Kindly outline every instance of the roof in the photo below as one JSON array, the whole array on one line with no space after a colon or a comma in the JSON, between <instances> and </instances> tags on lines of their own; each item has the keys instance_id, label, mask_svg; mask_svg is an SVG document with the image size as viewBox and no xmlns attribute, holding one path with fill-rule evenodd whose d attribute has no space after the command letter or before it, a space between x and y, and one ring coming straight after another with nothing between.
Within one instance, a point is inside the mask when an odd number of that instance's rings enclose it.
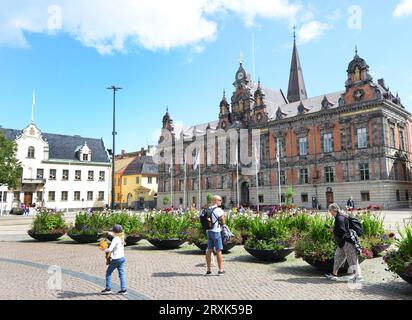
<instances>
[{"instance_id":1,"label":"roof","mask_svg":"<svg viewBox=\"0 0 412 320\"><path fill-rule=\"evenodd\" d=\"M41 133L42 137L49 145L49 160L63 160L80 161L76 156L76 150L79 146L81 147L86 142L91 151L91 158L92 162L111 163L102 139L99 139L83 137L77 135L73 136L47 133ZM10 129L0 128L0 131L5 132L6 139L10 140L14 140L22 134L23 130Z\"/></svg>"},{"instance_id":2,"label":"roof","mask_svg":"<svg viewBox=\"0 0 412 320\"><path fill-rule=\"evenodd\" d=\"M137 174L148 175L157 175L158 173L158 166L154 163L153 158L152 156L141 156L143 157L138 157L133 160L133 161L129 163L123 173L123 175L133 175Z\"/></svg>"},{"instance_id":3,"label":"roof","mask_svg":"<svg viewBox=\"0 0 412 320\"><path fill-rule=\"evenodd\" d=\"M296 44L296 42L294 42L292 57L291 64L289 82L287 97L290 102L294 102L302 100L307 99L307 95L301 65Z\"/></svg>"},{"instance_id":4,"label":"roof","mask_svg":"<svg viewBox=\"0 0 412 320\"><path fill-rule=\"evenodd\" d=\"M118 173L122 170L126 168L136 157L132 157L128 158L120 159L115 159L115 172Z\"/></svg>"}]
</instances>

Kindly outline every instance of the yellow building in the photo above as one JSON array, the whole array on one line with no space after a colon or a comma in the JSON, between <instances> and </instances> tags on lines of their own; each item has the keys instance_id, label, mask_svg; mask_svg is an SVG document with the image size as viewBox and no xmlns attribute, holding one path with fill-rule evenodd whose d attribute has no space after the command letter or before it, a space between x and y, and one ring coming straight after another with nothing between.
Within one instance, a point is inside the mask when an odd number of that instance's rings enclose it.
<instances>
[{"instance_id":1,"label":"yellow building","mask_svg":"<svg viewBox=\"0 0 412 320\"><path fill-rule=\"evenodd\" d=\"M124 194L122 189L123 185L123 174L127 167L131 162L137 158L138 157L134 157L120 158L116 157L116 159L114 163L115 183L115 200L116 208L120 208L122 203L126 202ZM111 191L112 184L110 184L110 189Z\"/></svg>"},{"instance_id":2,"label":"yellow building","mask_svg":"<svg viewBox=\"0 0 412 320\"><path fill-rule=\"evenodd\" d=\"M147 155L147 156L136 157L123 169L119 173L118 179L121 178L121 186L120 186L122 201L120 207L134 209L136 210L148 208L155 208L156 206L158 179L158 170L157 166L154 162L152 156Z\"/></svg>"}]
</instances>

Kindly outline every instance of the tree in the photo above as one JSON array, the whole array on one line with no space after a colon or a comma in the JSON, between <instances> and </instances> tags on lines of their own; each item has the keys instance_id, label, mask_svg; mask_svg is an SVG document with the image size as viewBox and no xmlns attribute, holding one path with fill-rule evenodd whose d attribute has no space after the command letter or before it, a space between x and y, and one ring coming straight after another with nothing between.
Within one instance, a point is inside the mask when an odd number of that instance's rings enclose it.
<instances>
[{"instance_id":1,"label":"tree","mask_svg":"<svg viewBox=\"0 0 412 320\"><path fill-rule=\"evenodd\" d=\"M170 202L169 196L168 198L167 196L163 198L163 205L167 205L171 203Z\"/></svg>"},{"instance_id":2,"label":"tree","mask_svg":"<svg viewBox=\"0 0 412 320\"><path fill-rule=\"evenodd\" d=\"M0 129L0 185L6 185L10 189L15 189L19 186L22 175L23 169L20 163L16 157L17 149L17 144L13 141L6 139L4 134Z\"/></svg>"},{"instance_id":3,"label":"tree","mask_svg":"<svg viewBox=\"0 0 412 320\"><path fill-rule=\"evenodd\" d=\"M292 187L290 186L289 186L286 191L285 194L286 199L286 203L287 205L292 204L293 197L295 194L295 192L294 192Z\"/></svg>"},{"instance_id":4,"label":"tree","mask_svg":"<svg viewBox=\"0 0 412 320\"><path fill-rule=\"evenodd\" d=\"M211 205L213 199L213 195L210 193L208 193L207 196L207 201L208 205Z\"/></svg>"}]
</instances>

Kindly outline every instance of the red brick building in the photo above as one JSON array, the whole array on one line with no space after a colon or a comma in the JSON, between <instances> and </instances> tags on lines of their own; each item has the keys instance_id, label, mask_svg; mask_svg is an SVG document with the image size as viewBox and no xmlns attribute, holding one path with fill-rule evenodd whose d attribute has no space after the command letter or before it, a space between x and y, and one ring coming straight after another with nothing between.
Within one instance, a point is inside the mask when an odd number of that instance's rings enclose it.
<instances>
[{"instance_id":1,"label":"red brick building","mask_svg":"<svg viewBox=\"0 0 412 320\"><path fill-rule=\"evenodd\" d=\"M347 79L344 90L311 98L307 97L303 75L296 44L294 44L292 56L289 86L287 96L281 91L265 88L260 82L254 83L246 72L242 61L235 75L234 90L229 104L224 94L219 106L218 120L192 127L179 133L174 133L173 122L168 112L163 118L163 128L173 133L176 145L183 140L184 148L188 147L195 137L221 129L227 131L231 128L259 129L261 134L260 163L257 189L255 176L239 176L239 193L237 189L236 167L232 165L200 165L201 175L201 203L206 202L206 193L221 194L226 207L236 203L238 199L240 203L267 205L278 203L278 163L276 159L278 141L280 146L280 180L282 196L289 185L295 191L293 202L300 206L311 208L319 205L324 208L333 201L345 206L348 197L353 196L356 207L366 207L371 204L381 205L387 208L408 206L412 193L411 168L411 115L405 108L398 95L392 94L382 78L375 83L369 73L369 65L356 53L347 70ZM169 196L173 187L174 206L188 206L198 202L198 172L188 165L184 175L183 165L176 164L172 171L164 164L159 166L159 204L163 204L162 197ZM173 184L170 180L173 173ZM212 157L216 154L215 148Z\"/></svg>"}]
</instances>

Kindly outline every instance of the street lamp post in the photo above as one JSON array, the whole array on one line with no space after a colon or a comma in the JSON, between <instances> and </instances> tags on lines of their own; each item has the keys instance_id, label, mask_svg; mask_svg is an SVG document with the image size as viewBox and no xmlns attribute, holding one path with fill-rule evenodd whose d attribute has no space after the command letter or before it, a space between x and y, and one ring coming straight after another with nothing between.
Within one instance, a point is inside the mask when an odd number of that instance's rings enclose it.
<instances>
[{"instance_id":1,"label":"street lamp post","mask_svg":"<svg viewBox=\"0 0 412 320\"><path fill-rule=\"evenodd\" d=\"M123 89L121 88L113 85L107 88L109 90L113 90L113 129L112 133L113 137L113 141L112 160L112 182L111 201L111 210L114 210L115 198L115 137L117 133L115 130L115 107L116 95L116 91Z\"/></svg>"}]
</instances>

